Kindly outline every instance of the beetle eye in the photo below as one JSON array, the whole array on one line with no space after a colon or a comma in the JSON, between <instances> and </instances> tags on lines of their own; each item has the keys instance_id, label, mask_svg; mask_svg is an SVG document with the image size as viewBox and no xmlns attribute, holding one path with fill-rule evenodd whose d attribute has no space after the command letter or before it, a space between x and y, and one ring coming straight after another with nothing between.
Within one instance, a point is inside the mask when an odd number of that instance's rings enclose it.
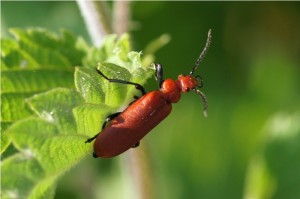
<instances>
[{"instance_id":1,"label":"beetle eye","mask_svg":"<svg viewBox=\"0 0 300 199\"><path fill-rule=\"evenodd\" d=\"M198 75L194 77L196 78L198 83L197 87L200 88L204 87L203 86L203 80L201 76Z\"/></svg>"}]
</instances>

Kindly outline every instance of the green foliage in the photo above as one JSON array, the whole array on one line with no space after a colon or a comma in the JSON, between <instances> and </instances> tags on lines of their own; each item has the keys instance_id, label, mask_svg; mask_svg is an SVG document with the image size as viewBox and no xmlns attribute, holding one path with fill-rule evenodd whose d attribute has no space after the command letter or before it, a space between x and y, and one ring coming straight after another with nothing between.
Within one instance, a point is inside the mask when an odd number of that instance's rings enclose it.
<instances>
[{"instance_id":1,"label":"green foliage","mask_svg":"<svg viewBox=\"0 0 300 199\"><path fill-rule=\"evenodd\" d=\"M255 198L259 199L278 198L282 198L291 199L300 197L298 186L296 186L297 181L300 177L299 172L296 172L300 166L299 156L300 158L300 123L299 125L300 116L299 112L292 115L285 113L279 113L270 118L266 125L263 142L257 154L252 159L248 171L246 186L245 198ZM290 190L287 193L286 190Z\"/></svg>"},{"instance_id":2,"label":"green foliage","mask_svg":"<svg viewBox=\"0 0 300 199\"><path fill-rule=\"evenodd\" d=\"M151 57L147 55L158 45L143 48L154 36L169 33L172 37L172 42L156 54L156 59L164 66L164 78L176 78L178 74L188 74L205 43L207 30L211 28L213 32L213 39L209 52L195 73L203 78L204 84L202 90L209 100L209 118L203 118L201 111L201 100L194 94L187 94L182 97L180 102L173 106L172 113L142 141L141 147L147 147L151 160L150 167L153 184L146 184L147 188L154 187L153 198L160 199L202 198L209 199L274 198L289 199L292 195L296 198L300 198L299 155L299 139L290 132L291 128L282 128L299 124L299 118L293 114L300 111L299 73L300 53L300 6L299 2L241 2L161 1L136 1L129 4L131 18L130 27L134 45L137 50L143 49L143 66L147 66ZM119 164L124 158L102 161L90 158L81 162L72 172L60 179L57 187L55 198L136 198L137 190L126 164ZM41 26L56 30L63 26L79 34L88 37L84 22L75 1L49 1L45 2L27 1L1 1L1 24L2 36L8 35L7 27ZM73 109L77 132L90 136L99 130L105 116L115 109L106 105L84 103ZM2 103L9 103L3 111L1 122L2 130L14 123L3 119L3 112L7 118L27 113L27 117L33 114L29 107L21 110L25 98L31 97L34 93L17 94L19 98L13 94L2 94ZM94 68L98 62L105 60L104 48L89 47L80 39L76 39L76 46L85 53L80 64L73 65ZM1 54L13 51L9 59L12 64L19 67L28 63L34 65L35 61L24 52L18 54L18 41L6 39L1 42ZM3 163L8 164L6 157L14 151L11 144L2 157ZM43 184L53 185L52 191L48 191L49 195L54 194L56 183L49 183L57 178L51 178ZM276 132L279 128L286 136L274 138L270 132ZM2 178L7 174L15 179L13 172L2 171ZM149 88L158 88L155 81L148 83ZM9 165L16 170L20 163ZM111 40L111 45L115 46L118 41ZM105 42L104 46L109 50L109 42ZM11 188L10 196L17 196ZM38 165L30 170L38 170ZM2 57L2 75L4 70ZM26 184L30 185L29 181L22 181ZM73 80L70 84L75 89ZM57 47L58 51L65 50ZM24 58L25 62L18 62ZM39 190L46 190L45 186Z\"/></svg>"},{"instance_id":3,"label":"green foliage","mask_svg":"<svg viewBox=\"0 0 300 199\"><path fill-rule=\"evenodd\" d=\"M91 154L92 144L85 144L86 139L98 133L104 120L108 114L116 111L122 105L126 105L133 100L136 90L133 86L110 83L99 75L96 71L96 65L98 61L98 68L109 77L133 81L142 84L153 74L154 70L150 67L143 67L140 53L131 51L128 35L123 35L118 41L115 35L107 37L103 46L99 48L89 47L81 38L76 38L67 31L62 31L60 37L46 30L32 29L26 31L13 28L12 32L17 40L5 39L1 40L3 48L1 56L2 67L1 92L2 101L1 108L1 124L2 128L1 145L4 159L2 163L2 198L53 198L54 196L57 179L87 155ZM16 153L9 154L6 150L10 144L16 149Z\"/></svg>"},{"instance_id":4,"label":"green foliage","mask_svg":"<svg viewBox=\"0 0 300 199\"><path fill-rule=\"evenodd\" d=\"M73 35L66 31L61 31L61 36L59 37L52 33L42 29L30 29L26 31L19 29L10 30L16 39L1 39L2 48L1 55L1 97L2 101L1 106L1 120L2 132L11 124L32 114L25 103L25 99L33 94L38 93L58 87L73 88L73 70L75 65L81 65L80 60L84 58L85 53L77 40ZM1 135L1 153L5 150L9 144L9 138L5 132Z\"/></svg>"}]
</instances>

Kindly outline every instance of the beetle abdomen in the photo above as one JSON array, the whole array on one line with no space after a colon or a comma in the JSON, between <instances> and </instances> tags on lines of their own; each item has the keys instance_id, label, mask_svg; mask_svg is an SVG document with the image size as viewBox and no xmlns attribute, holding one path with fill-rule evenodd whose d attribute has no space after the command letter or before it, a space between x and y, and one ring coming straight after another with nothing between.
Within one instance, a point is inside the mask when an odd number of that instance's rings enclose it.
<instances>
[{"instance_id":1,"label":"beetle abdomen","mask_svg":"<svg viewBox=\"0 0 300 199\"><path fill-rule=\"evenodd\" d=\"M136 101L119 115L111 121L108 125L98 136L95 141L94 146L94 150L95 154L99 157L113 157L122 153L130 148L140 141L143 137L157 125L166 117L168 116L171 111L172 107L170 103L167 103L160 91L154 91L146 94Z\"/></svg>"}]
</instances>

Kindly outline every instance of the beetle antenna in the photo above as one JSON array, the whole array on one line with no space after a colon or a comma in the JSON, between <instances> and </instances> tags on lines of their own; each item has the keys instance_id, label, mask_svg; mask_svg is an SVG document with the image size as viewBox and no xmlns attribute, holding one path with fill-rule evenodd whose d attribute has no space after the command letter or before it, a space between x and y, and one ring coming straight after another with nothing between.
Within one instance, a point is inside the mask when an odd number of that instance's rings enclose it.
<instances>
[{"instance_id":1,"label":"beetle antenna","mask_svg":"<svg viewBox=\"0 0 300 199\"><path fill-rule=\"evenodd\" d=\"M193 75L194 71L195 71L199 64L203 59L205 56L208 50L211 43L212 36L211 33L211 29L209 29L208 34L208 35L205 47L204 48L200 55L196 61L193 68L192 69L190 73L190 75Z\"/></svg>"},{"instance_id":2,"label":"beetle antenna","mask_svg":"<svg viewBox=\"0 0 300 199\"><path fill-rule=\"evenodd\" d=\"M208 102L206 97L204 93L203 94L200 90L196 89L193 89L201 98L203 102L203 113L206 118L208 115Z\"/></svg>"}]
</instances>

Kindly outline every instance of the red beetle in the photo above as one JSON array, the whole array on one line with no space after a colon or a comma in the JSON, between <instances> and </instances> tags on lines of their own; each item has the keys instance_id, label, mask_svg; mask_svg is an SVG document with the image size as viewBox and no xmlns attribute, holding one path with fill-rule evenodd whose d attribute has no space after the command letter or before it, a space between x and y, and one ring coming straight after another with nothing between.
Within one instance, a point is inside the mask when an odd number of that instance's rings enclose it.
<instances>
[{"instance_id":1,"label":"red beetle","mask_svg":"<svg viewBox=\"0 0 300 199\"><path fill-rule=\"evenodd\" d=\"M194 91L202 98L204 106L204 115L207 116L207 100L205 96L201 91L197 89L203 86L201 77L199 76L192 77L194 72L205 55L209 47L211 40L211 30L209 30L206 44L189 75L179 75L177 80L167 79L163 81L163 72L161 64L154 64L156 71L156 79L158 80L160 88L159 90L146 93L144 88L139 84L123 80L115 79L111 79L105 76L102 72L97 69L99 74L110 82L134 85L142 93L142 97L138 98L133 102L122 112L115 113L107 117L102 127L102 131L98 134L86 141L86 143L92 142L95 138L93 156L96 157L108 158L116 156L124 152L130 148L138 146L141 139L164 119L168 116L172 108L172 103L176 103L180 100L181 92L185 93L190 91Z\"/></svg>"}]
</instances>

